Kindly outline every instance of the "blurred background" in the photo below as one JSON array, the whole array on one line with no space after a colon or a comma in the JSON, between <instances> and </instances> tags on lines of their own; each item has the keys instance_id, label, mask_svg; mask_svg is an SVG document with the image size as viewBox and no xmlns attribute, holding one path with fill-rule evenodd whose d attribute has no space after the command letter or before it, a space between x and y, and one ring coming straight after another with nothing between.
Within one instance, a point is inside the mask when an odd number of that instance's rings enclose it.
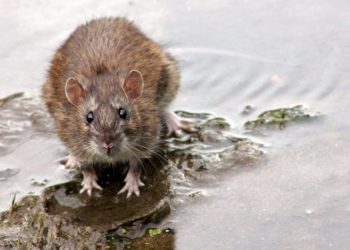
<instances>
[{"instance_id":1,"label":"blurred background","mask_svg":"<svg viewBox=\"0 0 350 250\"><path fill-rule=\"evenodd\" d=\"M177 249L347 249L350 243L350 167L349 163L350 129L349 111L350 69L350 2L343 0L326 1L318 0L304 0L284 1L280 0L240 1L223 0L211 1L190 0L186 1L122 1L86 1L0 0L0 98L21 90L29 95L37 95L44 80L53 53L77 26L93 18L109 16L122 16L131 19L150 37L164 46L178 61L181 68L182 82L180 94L173 105L173 109L211 112L230 120L234 132L264 143L267 160L256 169L217 177L202 188L206 190L207 196L199 202L187 205L173 212L170 219L176 229ZM0 182L0 208L5 209L10 203L14 192L39 191L30 185L32 179L52 184L66 179L51 163L64 154L64 150L56 139L32 138L25 118L3 112L0 116L2 133L13 133L12 141L0 142L0 170L10 172ZM246 134L243 125L245 121L268 109L290 106L295 104L302 104L322 114L322 118L312 123L293 125L282 131L267 131L262 134ZM254 106L254 111L248 116L242 117L241 113L246 105Z\"/></svg>"}]
</instances>

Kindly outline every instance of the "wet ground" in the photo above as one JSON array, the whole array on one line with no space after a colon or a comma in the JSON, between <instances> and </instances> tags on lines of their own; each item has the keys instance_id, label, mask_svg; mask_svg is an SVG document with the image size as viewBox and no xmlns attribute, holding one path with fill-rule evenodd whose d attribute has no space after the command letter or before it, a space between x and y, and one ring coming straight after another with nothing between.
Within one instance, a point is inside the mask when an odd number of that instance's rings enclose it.
<instances>
[{"instance_id":1,"label":"wet ground","mask_svg":"<svg viewBox=\"0 0 350 250\"><path fill-rule=\"evenodd\" d=\"M56 48L78 24L93 17L106 16L126 16L132 18L151 37L165 45L180 62L182 74L182 90L172 108L192 111L213 113L228 120L231 126L229 132L238 138L247 138L262 145L263 157L251 167L246 168L233 159L226 158L219 163L232 167L208 173L202 178L192 178L188 184L182 175L185 171L170 172L170 180L182 184L170 183L175 190L171 214L159 227L176 229L176 247L180 249L345 249L349 246L350 214L349 191L350 171L348 150L350 145L349 112L349 52L350 5L345 1L339 0L330 2L310 1L228 1L205 2L196 0L171 2L106 1L103 5L92 1L59 2L33 1L29 4L25 1L0 2L0 30L3 35L0 45L1 67L0 97L4 97L17 92L25 92L20 105L13 101L0 109L0 208L9 208L15 191L19 197L39 191L44 187L69 180L71 176L56 162L67 153L51 132L45 113L40 111L37 94L44 79L49 60ZM300 104L308 106L310 114L320 114L314 119L276 126L250 129L243 125L265 111Z\"/></svg>"}]
</instances>

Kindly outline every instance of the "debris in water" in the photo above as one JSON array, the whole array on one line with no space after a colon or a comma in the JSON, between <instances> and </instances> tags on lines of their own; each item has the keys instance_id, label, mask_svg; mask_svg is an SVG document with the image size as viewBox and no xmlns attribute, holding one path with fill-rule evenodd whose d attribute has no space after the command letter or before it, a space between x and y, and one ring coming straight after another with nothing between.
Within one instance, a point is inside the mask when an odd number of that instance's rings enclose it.
<instances>
[{"instance_id":1,"label":"debris in water","mask_svg":"<svg viewBox=\"0 0 350 250\"><path fill-rule=\"evenodd\" d=\"M189 197L194 198L198 198L204 196L204 192L202 191L195 191L197 192L193 192L188 195Z\"/></svg>"},{"instance_id":2,"label":"debris in water","mask_svg":"<svg viewBox=\"0 0 350 250\"><path fill-rule=\"evenodd\" d=\"M255 108L251 105L246 105L241 113L243 115L248 115L252 113L253 112Z\"/></svg>"},{"instance_id":3,"label":"debris in water","mask_svg":"<svg viewBox=\"0 0 350 250\"><path fill-rule=\"evenodd\" d=\"M36 178L31 178L30 181L31 181L31 185L35 187L43 187L45 186L50 182L46 179L45 179L41 181L34 179Z\"/></svg>"},{"instance_id":4,"label":"debris in water","mask_svg":"<svg viewBox=\"0 0 350 250\"><path fill-rule=\"evenodd\" d=\"M16 194L18 193L14 193L14 194L11 204L10 213L11 213L15 212L18 208L19 206L16 202Z\"/></svg>"}]
</instances>

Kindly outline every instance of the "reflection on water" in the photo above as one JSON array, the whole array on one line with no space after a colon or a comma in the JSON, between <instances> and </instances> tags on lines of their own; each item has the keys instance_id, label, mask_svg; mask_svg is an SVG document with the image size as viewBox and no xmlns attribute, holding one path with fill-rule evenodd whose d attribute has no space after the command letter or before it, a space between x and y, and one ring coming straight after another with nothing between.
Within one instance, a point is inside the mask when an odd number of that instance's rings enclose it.
<instances>
[{"instance_id":1,"label":"reflection on water","mask_svg":"<svg viewBox=\"0 0 350 250\"><path fill-rule=\"evenodd\" d=\"M179 208L172 213L170 220L177 229L177 245L179 249L273 249L277 248L314 249L345 249L350 243L348 236L350 228L349 182L350 176L348 149L350 133L348 116L350 71L347 65L350 59L349 46L349 3L342 1L325 2L285 1L233 2L225 0L210 4L187 3L180 1L175 4L169 1L138 3L132 1L108 2L98 6L92 1L61 2L53 5L35 1L24 8L22 1L13 1L2 5L0 30L6 35L0 47L2 57L0 71L2 76L0 94L4 96L18 91L37 92L43 81L48 62L54 50L77 24L94 16L114 15L126 15L134 19L150 36L168 45L169 49L179 61L182 71L182 89L173 107L179 109L213 112L230 119L233 133L248 135L256 141L262 141L266 146L267 161L262 162L259 168L220 176L198 187L205 192L205 198ZM64 170L57 168L56 160L65 155L65 150L59 143L54 135L50 135L40 124L41 111L37 109L33 119L32 102L38 107L38 99L29 100L25 107L12 107L16 112L6 113L6 108L0 115L1 138L0 145L0 207L5 208L11 201L14 192L40 191L40 187L31 187L31 178L49 185L66 179ZM265 110L288 106L305 103L311 110L323 113L324 118L311 123L292 124L283 130L267 130L259 134L246 134L243 124ZM246 105L253 105L253 111L243 117L241 113ZM62 13L55 10L62 8Z\"/></svg>"}]
</instances>

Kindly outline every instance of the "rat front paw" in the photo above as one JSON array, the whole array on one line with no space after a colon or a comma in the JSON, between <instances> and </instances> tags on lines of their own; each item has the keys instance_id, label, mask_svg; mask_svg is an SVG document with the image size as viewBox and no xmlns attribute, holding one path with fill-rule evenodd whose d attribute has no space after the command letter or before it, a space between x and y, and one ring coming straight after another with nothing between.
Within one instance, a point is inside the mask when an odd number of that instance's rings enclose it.
<instances>
[{"instance_id":1,"label":"rat front paw","mask_svg":"<svg viewBox=\"0 0 350 250\"><path fill-rule=\"evenodd\" d=\"M83 174L84 178L82 183L83 187L80 191L80 193L84 193L86 191L89 196L91 196L93 188L100 189L98 190L103 190L103 189L97 182L97 177L94 171L90 169L88 170L83 170Z\"/></svg>"},{"instance_id":2,"label":"rat front paw","mask_svg":"<svg viewBox=\"0 0 350 250\"><path fill-rule=\"evenodd\" d=\"M165 117L167 128L167 134L168 136L174 133L180 129L182 128L182 124L178 117L177 118L176 114L168 110L168 111L165 112Z\"/></svg>"},{"instance_id":3,"label":"rat front paw","mask_svg":"<svg viewBox=\"0 0 350 250\"><path fill-rule=\"evenodd\" d=\"M126 177L125 180L126 184L124 186L118 193L119 194L123 193L127 191L127 198L129 198L134 192L136 196L140 195L139 187L144 186L144 184L140 179L140 177L135 174L131 172L129 172Z\"/></svg>"}]
</instances>

